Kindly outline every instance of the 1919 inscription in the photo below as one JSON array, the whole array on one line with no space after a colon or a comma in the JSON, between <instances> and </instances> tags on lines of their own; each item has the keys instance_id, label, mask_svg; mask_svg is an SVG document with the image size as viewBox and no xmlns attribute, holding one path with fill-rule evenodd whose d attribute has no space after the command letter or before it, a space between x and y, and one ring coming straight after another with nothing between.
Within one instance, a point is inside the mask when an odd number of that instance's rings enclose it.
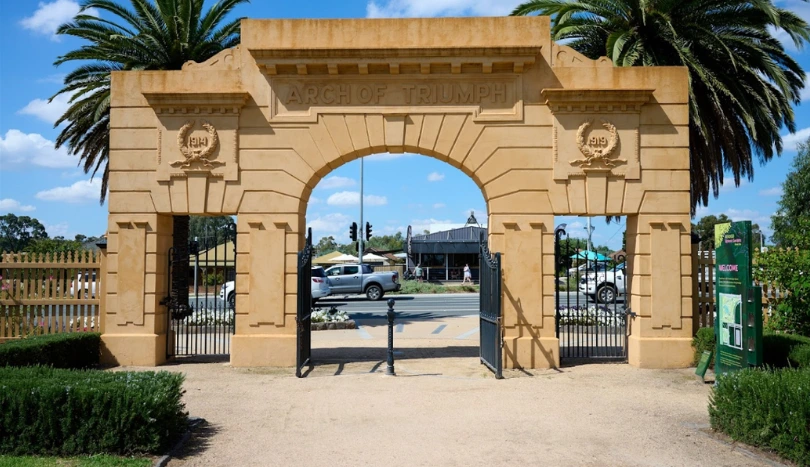
<instances>
[{"instance_id":1,"label":"1919 inscription","mask_svg":"<svg viewBox=\"0 0 810 467\"><path fill-rule=\"evenodd\" d=\"M290 84L285 95L280 96L284 105L377 105L385 103L391 97L407 105L434 104L480 104L485 103L498 104L507 103L507 86L502 83L484 83L402 84L388 85L387 84L348 84L302 85Z\"/></svg>"}]
</instances>

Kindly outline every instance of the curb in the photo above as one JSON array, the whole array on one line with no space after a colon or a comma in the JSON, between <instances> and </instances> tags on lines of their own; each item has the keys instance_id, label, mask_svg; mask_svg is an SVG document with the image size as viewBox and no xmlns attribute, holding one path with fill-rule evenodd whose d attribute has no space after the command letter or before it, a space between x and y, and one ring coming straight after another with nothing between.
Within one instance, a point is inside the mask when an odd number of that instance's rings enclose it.
<instances>
[{"instance_id":1,"label":"curb","mask_svg":"<svg viewBox=\"0 0 810 467\"><path fill-rule=\"evenodd\" d=\"M191 436L193 431L199 426L206 422L204 419L197 417L189 417L189 425L187 430L173 447L170 449L168 453L155 460L152 467L165 467L174 455L178 453Z\"/></svg>"}]
</instances>

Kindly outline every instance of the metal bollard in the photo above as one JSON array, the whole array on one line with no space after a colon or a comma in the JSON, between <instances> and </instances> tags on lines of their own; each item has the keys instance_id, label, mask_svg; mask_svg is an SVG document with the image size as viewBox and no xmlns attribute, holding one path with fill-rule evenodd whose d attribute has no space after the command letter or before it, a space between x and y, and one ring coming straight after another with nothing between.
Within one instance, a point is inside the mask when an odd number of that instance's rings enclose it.
<instances>
[{"instance_id":1,"label":"metal bollard","mask_svg":"<svg viewBox=\"0 0 810 467\"><path fill-rule=\"evenodd\" d=\"M395 376L394 365L393 338L393 329L395 316L394 307L395 299L388 299L387 303L389 308L387 313L388 323L388 341L387 364L385 375L390 376Z\"/></svg>"}]
</instances>

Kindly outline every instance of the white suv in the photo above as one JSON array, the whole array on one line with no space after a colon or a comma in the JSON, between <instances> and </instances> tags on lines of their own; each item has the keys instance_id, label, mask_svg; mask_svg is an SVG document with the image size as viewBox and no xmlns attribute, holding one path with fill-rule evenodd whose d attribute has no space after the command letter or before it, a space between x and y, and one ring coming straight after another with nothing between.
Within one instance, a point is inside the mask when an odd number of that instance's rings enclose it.
<instances>
[{"instance_id":1,"label":"white suv","mask_svg":"<svg viewBox=\"0 0 810 467\"><path fill-rule=\"evenodd\" d=\"M79 273L70 286L70 296L76 298L96 298L96 271ZM77 292L81 295L77 297ZM83 274L85 278L81 278Z\"/></svg>"},{"instance_id":2,"label":"white suv","mask_svg":"<svg viewBox=\"0 0 810 467\"><path fill-rule=\"evenodd\" d=\"M319 299L331 295L331 285L330 281L326 276L324 269L320 266L312 266L311 285L312 302L313 304ZM226 300L230 309L235 309L235 301L236 297L235 290L235 281L229 281L222 285L219 296L220 300Z\"/></svg>"},{"instance_id":3,"label":"white suv","mask_svg":"<svg viewBox=\"0 0 810 467\"><path fill-rule=\"evenodd\" d=\"M597 272L590 272L583 276L580 280L578 288L580 293L592 296L600 303L614 303L619 295L625 295L626 291L626 278L624 270L624 264L620 264L613 268Z\"/></svg>"}]
</instances>

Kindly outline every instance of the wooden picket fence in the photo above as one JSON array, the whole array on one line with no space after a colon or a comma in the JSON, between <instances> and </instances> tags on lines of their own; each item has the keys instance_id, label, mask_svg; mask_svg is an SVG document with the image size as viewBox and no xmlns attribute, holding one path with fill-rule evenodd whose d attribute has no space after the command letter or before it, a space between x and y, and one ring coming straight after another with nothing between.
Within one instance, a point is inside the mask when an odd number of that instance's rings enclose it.
<instances>
[{"instance_id":1,"label":"wooden picket fence","mask_svg":"<svg viewBox=\"0 0 810 467\"><path fill-rule=\"evenodd\" d=\"M10 339L35 335L87 331L103 332L100 300L103 291L102 252L86 251L57 254L1 253L0 259L0 342Z\"/></svg>"},{"instance_id":2,"label":"wooden picket fence","mask_svg":"<svg viewBox=\"0 0 810 467\"><path fill-rule=\"evenodd\" d=\"M702 251L698 249L697 245L693 245L692 255L693 281L693 332L702 327L713 327L716 314L715 295L715 256L713 251ZM763 282L755 280L753 285L762 286L762 303L763 321L767 322L776 303L784 297L785 291L778 288L776 284Z\"/></svg>"}]
</instances>

